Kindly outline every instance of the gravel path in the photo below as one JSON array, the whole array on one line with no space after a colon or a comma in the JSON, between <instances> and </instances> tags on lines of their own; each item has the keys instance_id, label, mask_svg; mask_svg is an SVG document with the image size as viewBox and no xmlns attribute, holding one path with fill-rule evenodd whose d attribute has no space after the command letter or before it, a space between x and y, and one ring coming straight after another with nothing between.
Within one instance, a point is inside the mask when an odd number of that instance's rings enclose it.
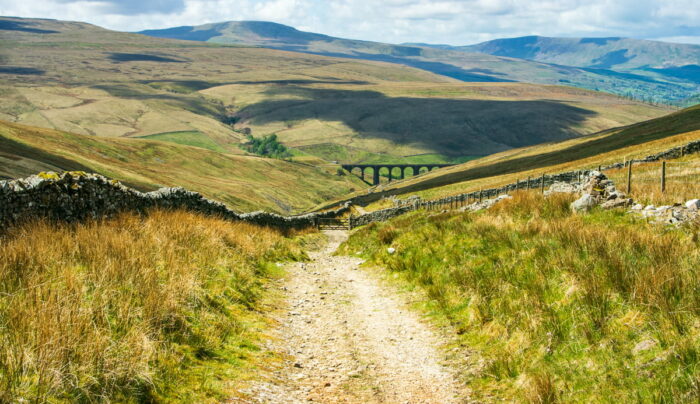
<instances>
[{"instance_id":1,"label":"gravel path","mask_svg":"<svg viewBox=\"0 0 700 404\"><path fill-rule=\"evenodd\" d=\"M422 322L417 314L407 308L402 298L365 271L357 270L362 260L352 257L331 255L346 236L345 231L328 232L329 243L322 251L311 253L312 262L294 264L289 267L289 279L285 286L289 307L279 320L280 325L270 349L285 353L288 359L276 373L277 382L256 384L247 391L252 398L238 402L260 403L299 403L303 402L340 403L457 403L459 387L446 367L441 364L440 339Z\"/></svg>"}]
</instances>

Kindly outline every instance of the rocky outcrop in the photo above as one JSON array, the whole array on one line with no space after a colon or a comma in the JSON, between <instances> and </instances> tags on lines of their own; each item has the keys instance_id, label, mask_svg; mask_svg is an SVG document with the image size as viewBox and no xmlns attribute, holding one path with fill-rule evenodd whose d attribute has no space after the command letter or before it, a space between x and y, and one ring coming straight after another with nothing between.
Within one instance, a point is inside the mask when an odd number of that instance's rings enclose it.
<instances>
[{"instance_id":1,"label":"rocky outcrop","mask_svg":"<svg viewBox=\"0 0 700 404\"><path fill-rule=\"evenodd\" d=\"M235 221L244 221L260 225L282 228L302 228L315 225L318 218L333 218L343 214L349 210L349 202L334 210L295 216L283 216L272 213L258 212L239 214L227 208L224 204L207 199L198 193L179 188L163 188L156 191L143 193L125 186L115 180L108 179L100 175L81 172L68 172L60 174L49 172L22 179L6 181L0 181L0 228L32 218L46 218L69 222L108 217L123 211L144 212L151 208L183 209L208 215L213 215Z\"/></svg>"},{"instance_id":2,"label":"rocky outcrop","mask_svg":"<svg viewBox=\"0 0 700 404\"><path fill-rule=\"evenodd\" d=\"M631 198L626 198L625 194L617 190L613 182L607 178L604 174L598 171L592 171L587 174L586 181L579 187L582 193L581 197L571 204L571 209L576 212L588 211L595 206L600 205L605 208L610 208L624 206L630 206L633 202Z\"/></svg>"}]
</instances>

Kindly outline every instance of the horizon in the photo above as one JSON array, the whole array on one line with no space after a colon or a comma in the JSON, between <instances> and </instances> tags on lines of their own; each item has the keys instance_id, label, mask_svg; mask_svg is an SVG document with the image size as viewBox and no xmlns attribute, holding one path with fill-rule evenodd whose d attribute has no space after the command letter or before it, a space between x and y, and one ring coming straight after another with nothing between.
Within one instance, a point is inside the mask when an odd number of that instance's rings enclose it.
<instances>
[{"instance_id":1,"label":"horizon","mask_svg":"<svg viewBox=\"0 0 700 404\"><path fill-rule=\"evenodd\" d=\"M566 38L601 38L616 37L700 45L700 12L693 7L692 1L680 0L658 4L652 1L622 1L611 5L602 0L584 2L576 0L558 0L545 3L503 1L493 2L465 0L439 1L413 0L392 0L376 5L368 1L333 0L325 2L318 0L244 0L234 4L224 0L126 0L26 0L20 4L10 0L0 0L0 15L24 18L41 18L85 22L113 30L129 32L235 21L260 21L277 23L293 27L301 31L317 33L335 37L398 44L409 43L441 44L454 46L469 45L497 39L531 36Z\"/></svg>"}]
</instances>

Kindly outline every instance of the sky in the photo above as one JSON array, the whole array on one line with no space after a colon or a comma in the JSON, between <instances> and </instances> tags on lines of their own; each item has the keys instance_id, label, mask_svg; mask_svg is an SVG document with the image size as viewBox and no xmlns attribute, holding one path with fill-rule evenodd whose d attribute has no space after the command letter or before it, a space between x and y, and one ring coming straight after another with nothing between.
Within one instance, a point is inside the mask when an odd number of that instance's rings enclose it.
<instances>
[{"instance_id":1,"label":"sky","mask_svg":"<svg viewBox=\"0 0 700 404\"><path fill-rule=\"evenodd\" d=\"M88 22L110 29L125 31L134 31L235 20L256 20L269 21L290 25L298 29L339 37L394 43L415 42L464 45L500 38L533 35L575 37L599 37L616 36L700 44L700 5L697 0L541 0L230 0L0 0L0 15L57 19Z\"/></svg>"}]
</instances>

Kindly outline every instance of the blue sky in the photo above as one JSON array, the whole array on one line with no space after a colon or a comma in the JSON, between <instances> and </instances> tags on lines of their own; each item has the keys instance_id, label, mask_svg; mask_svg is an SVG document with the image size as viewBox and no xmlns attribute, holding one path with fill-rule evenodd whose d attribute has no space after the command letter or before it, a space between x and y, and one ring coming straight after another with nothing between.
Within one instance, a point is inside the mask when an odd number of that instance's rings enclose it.
<instances>
[{"instance_id":1,"label":"blue sky","mask_svg":"<svg viewBox=\"0 0 700 404\"><path fill-rule=\"evenodd\" d=\"M558 36L619 36L700 44L700 7L697 0L671 0L667 1L633 0L373 0L83 0L0 0L0 15L51 18L88 22L112 29L130 31L233 20L266 20L290 25L299 29L341 37L394 43L411 42L445 43L455 45L470 44L497 38L531 35Z\"/></svg>"}]
</instances>

